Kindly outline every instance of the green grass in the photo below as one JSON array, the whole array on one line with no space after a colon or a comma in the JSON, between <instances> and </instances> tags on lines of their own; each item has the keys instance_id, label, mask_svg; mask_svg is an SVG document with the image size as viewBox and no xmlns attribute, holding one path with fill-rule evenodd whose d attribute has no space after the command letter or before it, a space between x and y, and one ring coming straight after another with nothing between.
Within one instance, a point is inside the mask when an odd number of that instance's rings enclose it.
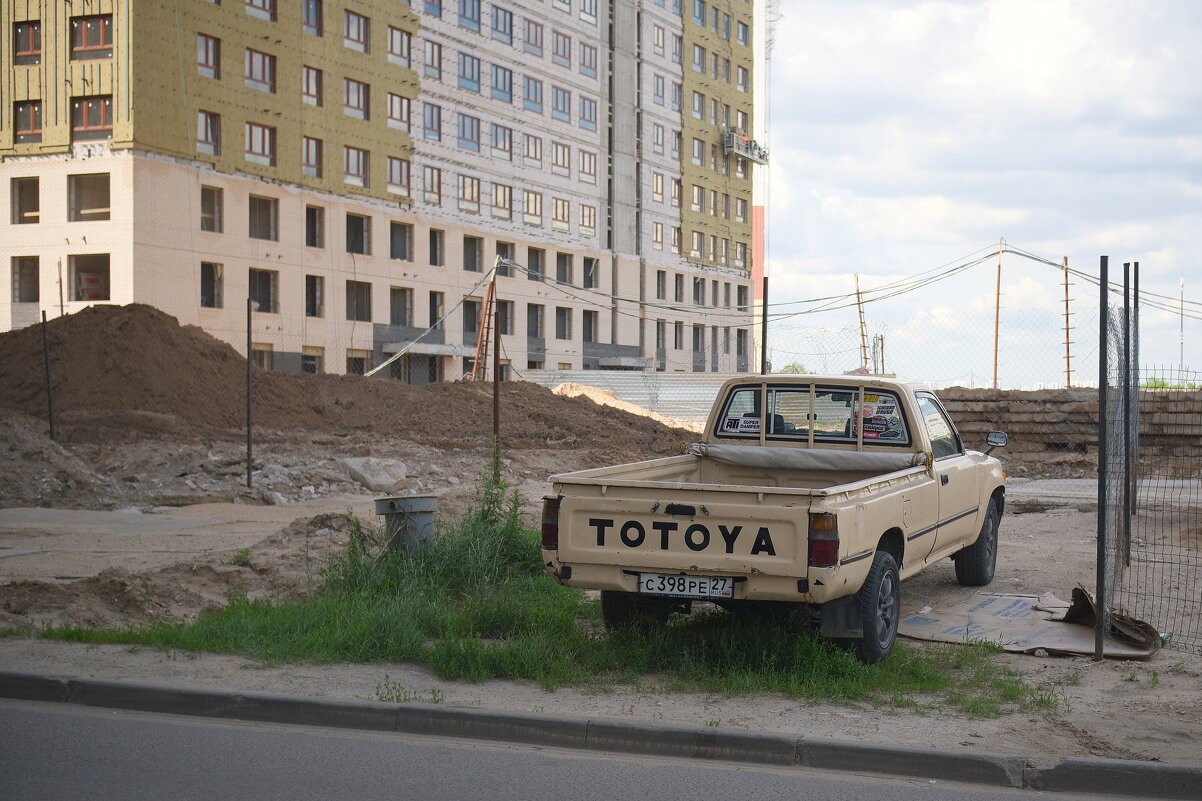
<instances>
[{"instance_id":1,"label":"green grass","mask_svg":"<svg viewBox=\"0 0 1202 801\"><path fill-rule=\"evenodd\" d=\"M899 642L889 658L869 667L795 622L747 621L717 611L676 619L666 626L607 631L600 623L599 604L578 590L557 585L543 570L538 535L520 519L521 499L502 483L495 458L470 511L411 556L387 549L380 532L355 526L349 547L324 572L321 585L310 597L276 603L233 596L225 607L209 610L193 623L158 623L145 628L92 629L73 626L49 626L40 633L47 638L92 643L124 643L169 650L238 654L268 662L414 662L426 665L442 680L479 681L494 678L531 680L549 689L567 685L596 689L636 685L644 691L699 691L731 696L764 693L835 703L861 702L912 709L951 706L970 716L992 717L1014 709L1054 709L1055 694L1042 693L996 662L994 646L914 645ZM398 697L410 691L386 685L379 694Z\"/></svg>"}]
</instances>

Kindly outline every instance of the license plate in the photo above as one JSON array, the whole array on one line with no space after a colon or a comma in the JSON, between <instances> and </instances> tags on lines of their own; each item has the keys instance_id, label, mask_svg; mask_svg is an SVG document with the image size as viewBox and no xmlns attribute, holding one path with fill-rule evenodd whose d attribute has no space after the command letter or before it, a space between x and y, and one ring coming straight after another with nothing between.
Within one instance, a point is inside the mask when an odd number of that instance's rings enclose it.
<instances>
[{"instance_id":1,"label":"license plate","mask_svg":"<svg viewBox=\"0 0 1202 801\"><path fill-rule=\"evenodd\" d=\"M698 576L674 574L641 573L639 577L639 592L645 594L692 598L732 598L734 581L732 577L707 576Z\"/></svg>"}]
</instances>

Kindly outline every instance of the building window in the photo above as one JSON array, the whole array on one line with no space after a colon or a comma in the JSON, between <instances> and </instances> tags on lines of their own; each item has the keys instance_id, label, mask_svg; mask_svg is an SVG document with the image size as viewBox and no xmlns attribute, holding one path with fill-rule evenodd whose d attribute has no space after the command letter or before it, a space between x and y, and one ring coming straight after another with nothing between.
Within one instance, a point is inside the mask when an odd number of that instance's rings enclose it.
<instances>
[{"instance_id":1,"label":"building window","mask_svg":"<svg viewBox=\"0 0 1202 801\"><path fill-rule=\"evenodd\" d=\"M463 239L463 267L464 271L475 272L481 272L483 260L483 239L479 237L469 236L465 235Z\"/></svg>"},{"instance_id":2,"label":"building window","mask_svg":"<svg viewBox=\"0 0 1202 801\"><path fill-rule=\"evenodd\" d=\"M276 155L276 128L255 123L247 122L246 127L245 157L247 161L267 166L274 166Z\"/></svg>"},{"instance_id":3,"label":"building window","mask_svg":"<svg viewBox=\"0 0 1202 801\"><path fill-rule=\"evenodd\" d=\"M530 76L523 76L523 104L524 108L541 113L543 110L543 85L541 80Z\"/></svg>"},{"instance_id":4,"label":"building window","mask_svg":"<svg viewBox=\"0 0 1202 801\"><path fill-rule=\"evenodd\" d=\"M409 160L395 157L388 157L388 190L396 194L409 195L410 191L411 170Z\"/></svg>"},{"instance_id":5,"label":"building window","mask_svg":"<svg viewBox=\"0 0 1202 801\"><path fill-rule=\"evenodd\" d=\"M391 63L406 67L411 67L411 34L401 29L389 26L389 41L388 58Z\"/></svg>"},{"instance_id":6,"label":"building window","mask_svg":"<svg viewBox=\"0 0 1202 801\"><path fill-rule=\"evenodd\" d=\"M428 298L428 311L429 327L434 330L443 330L443 318L445 314L444 307L444 293L437 291L430 291Z\"/></svg>"},{"instance_id":7,"label":"building window","mask_svg":"<svg viewBox=\"0 0 1202 801\"><path fill-rule=\"evenodd\" d=\"M693 185L692 189L691 210L695 212L704 213L704 207L705 191L703 187L698 185Z\"/></svg>"},{"instance_id":8,"label":"building window","mask_svg":"<svg viewBox=\"0 0 1202 801\"><path fill-rule=\"evenodd\" d=\"M370 85L350 78L344 78L343 87L343 106L344 114L364 121L370 118L369 108L370 104Z\"/></svg>"},{"instance_id":9,"label":"building window","mask_svg":"<svg viewBox=\"0 0 1202 801\"><path fill-rule=\"evenodd\" d=\"M461 51L458 55L459 76L458 83L459 87L475 92L480 92L480 58Z\"/></svg>"},{"instance_id":10,"label":"building window","mask_svg":"<svg viewBox=\"0 0 1202 801\"><path fill-rule=\"evenodd\" d=\"M370 186L370 153L366 150L349 146L344 146L344 183L354 186L365 187Z\"/></svg>"},{"instance_id":11,"label":"building window","mask_svg":"<svg viewBox=\"0 0 1202 801\"><path fill-rule=\"evenodd\" d=\"M248 202L248 236L252 238L274 241L278 241L278 199L273 198L250 195Z\"/></svg>"},{"instance_id":12,"label":"building window","mask_svg":"<svg viewBox=\"0 0 1202 801\"><path fill-rule=\"evenodd\" d=\"M524 160L529 163L533 163L541 166L543 155L543 141L541 137L531 134L523 134L524 149L523 150Z\"/></svg>"},{"instance_id":13,"label":"building window","mask_svg":"<svg viewBox=\"0 0 1202 801\"><path fill-rule=\"evenodd\" d=\"M429 236L428 240L429 244L429 262L431 266L444 266L445 262L445 231L439 229L431 228L429 231Z\"/></svg>"},{"instance_id":14,"label":"building window","mask_svg":"<svg viewBox=\"0 0 1202 801\"><path fill-rule=\"evenodd\" d=\"M545 307L539 304L527 303L527 338L540 339L545 336Z\"/></svg>"},{"instance_id":15,"label":"building window","mask_svg":"<svg viewBox=\"0 0 1202 801\"><path fill-rule=\"evenodd\" d=\"M411 103L410 98L400 96L389 92L387 109L388 117L388 126L395 129L409 131L410 127Z\"/></svg>"},{"instance_id":16,"label":"building window","mask_svg":"<svg viewBox=\"0 0 1202 801\"><path fill-rule=\"evenodd\" d=\"M306 206L305 213L305 243L307 247L324 248L325 220L325 207L313 206Z\"/></svg>"},{"instance_id":17,"label":"building window","mask_svg":"<svg viewBox=\"0 0 1202 801\"><path fill-rule=\"evenodd\" d=\"M405 261L413 261L413 224L390 221L390 258Z\"/></svg>"},{"instance_id":18,"label":"building window","mask_svg":"<svg viewBox=\"0 0 1202 801\"><path fill-rule=\"evenodd\" d=\"M323 105L323 71L306 65L302 69L302 101L306 104L319 107Z\"/></svg>"},{"instance_id":19,"label":"building window","mask_svg":"<svg viewBox=\"0 0 1202 801\"><path fill-rule=\"evenodd\" d=\"M464 343L469 344L479 336L480 328L482 303L478 300L472 299L464 299L462 306L462 328L464 336Z\"/></svg>"},{"instance_id":20,"label":"building window","mask_svg":"<svg viewBox=\"0 0 1202 801\"><path fill-rule=\"evenodd\" d=\"M737 35L736 37L739 44L747 45L749 42L749 28L747 24L743 22L737 22Z\"/></svg>"},{"instance_id":21,"label":"building window","mask_svg":"<svg viewBox=\"0 0 1202 801\"><path fill-rule=\"evenodd\" d=\"M247 13L258 18L270 21L275 21L276 17L276 0L245 0L245 9Z\"/></svg>"},{"instance_id":22,"label":"building window","mask_svg":"<svg viewBox=\"0 0 1202 801\"><path fill-rule=\"evenodd\" d=\"M736 72L737 77L736 84L738 91L745 92L749 91L749 72L746 68L739 66Z\"/></svg>"},{"instance_id":23,"label":"building window","mask_svg":"<svg viewBox=\"0 0 1202 801\"><path fill-rule=\"evenodd\" d=\"M68 175L69 221L90 221L110 219L110 173Z\"/></svg>"},{"instance_id":24,"label":"building window","mask_svg":"<svg viewBox=\"0 0 1202 801\"><path fill-rule=\"evenodd\" d=\"M591 152L581 150L579 153L579 180L584 183L596 184L596 154Z\"/></svg>"},{"instance_id":25,"label":"building window","mask_svg":"<svg viewBox=\"0 0 1202 801\"><path fill-rule=\"evenodd\" d=\"M424 201L434 205L440 205L441 201L442 175L441 169L427 165L423 165L423 183Z\"/></svg>"},{"instance_id":26,"label":"building window","mask_svg":"<svg viewBox=\"0 0 1202 801\"><path fill-rule=\"evenodd\" d=\"M661 222L654 222L652 225L652 240L654 249L659 250L663 249L664 242L663 223Z\"/></svg>"},{"instance_id":27,"label":"building window","mask_svg":"<svg viewBox=\"0 0 1202 801\"><path fill-rule=\"evenodd\" d=\"M556 307L555 314L555 338L561 340L570 340L572 337L572 309L565 307Z\"/></svg>"},{"instance_id":28,"label":"building window","mask_svg":"<svg viewBox=\"0 0 1202 801\"><path fill-rule=\"evenodd\" d=\"M41 101L20 101L14 104L15 140L18 143L30 143L42 141L42 106Z\"/></svg>"},{"instance_id":29,"label":"building window","mask_svg":"<svg viewBox=\"0 0 1202 801\"><path fill-rule=\"evenodd\" d=\"M368 17L356 13L349 10L344 10L344 46L356 51L366 53L370 51L370 21Z\"/></svg>"},{"instance_id":30,"label":"building window","mask_svg":"<svg viewBox=\"0 0 1202 801\"><path fill-rule=\"evenodd\" d=\"M275 89L275 71L276 61L274 56L248 48L246 52L245 65L245 86L262 91L274 93Z\"/></svg>"},{"instance_id":31,"label":"building window","mask_svg":"<svg viewBox=\"0 0 1202 801\"><path fill-rule=\"evenodd\" d=\"M311 177L321 177L323 172L323 144L322 140L305 136L302 140L302 171L304 175Z\"/></svg>"},{"instance_id":32,"label":"building window","mask_svg":"<svg viewBox=\"0 0 1202 801\"><path fill-rule=\"evenodd\" d=\"M566 144L558 142L552 142L552 148L551 171L556 174L563 175L570 175L570 146Z\"/></svg>"},{"instance_id":33,"label":"building window","mask_svg":"<svg viewBox=\"0 0 1202 801\"><path fill-rule=\"evenodd\" d=\"M345 244L347 253L363 255L371 255L371 219L365 216L347 213L345 223Z\"/></svg>"},{"instance_id":34,"label":"building window","mask_svg":"<svg viewBox=\"0 0 1202 801\"><path fill-rule=\"evenodd\" d=\"M678 208L681 207L682 199L682 184L681 179L671 179L671 205Z\"/></svg>"},{"instance_id":35,"label":"building window","mask_svg":"<svg viewBox=\"0 0 1202 801\"><path fill-rule=\"evenodd\" d=\"M322 0L302 0L302 28L305 33L316 36L322 36L324 25Z\"/></svg>"},{"instance_id":36,"label":"building window","mask_svg":"<svg viewBox=\"0 0 1202 801\"><path fill-rule=\"evenodd\" d=\"M409 288L395 287L390 287L390 325L399 326L414 326L413 309L413 290Z\"/></svg>"},{"instance_id":37,"label":"building window","mask_svg":"<svg viewBox=\"0 0 1202 801\"><path fill-rule=\"evenodd\" d=\"M21 256L11 258L12 284L12 303L38 303L40 298L39 256Z\"/></svg>"},{"instance_id":38,"label":"building window","mask_svg":"<svg viewBox=\"0 0 1202 801\"><path fill-rule=\"evenodd\" d=\"M597 77L597 51L596 47L582 43L580 49L580 64L579 69L580 73L592 77Z\"/></svg>"},{"instance_id":39,"label":"building window","mask_svg":"<svg viewBox=\"0 0 1202 801\"><path fill-rule=\"evenodd\" d=\"M367 350L355 349L347 349L346 354L346 373L349 375L365 375L367 371L371 369L371 352Z\"/></svg>"},{"instance_id":40,"label":"building window","mask_svg":"<svg viewBox=\"0 0 1202 801\"><path fill-rule=\"evenodd\" d=\"M496 267L498 277L510 277L512 274L511 267L508 262L512 261L514 256L514 244L509 242L496 241L496 254L502 261Z\"/></svg>"},{"instance_id":41,"label":"building window","mask_svg":"<svg viewBox=\"0 0 1202 801\"><path fill-rule=\"evenodd\" d=\"M652 132L653 152L660 154L664 153L665 128L660 124L652 123Z\"/></svg>"},{"instance_id":42,"label":"building window","mask_svg":"<svg viewBox=\"0 0 1202 801\"><path fill-rule=\"evenodd\" d=\"M436 17L441 17L443 0L425 0L424 5L425 11L426 13Z\"/></svg>"},{"instance_id":43,"label":"building window","mask_svg":"<svg viewBox=\"0 0 1202 801\"><path fill-rule=\"evenodd\" d=\"M542 225L542 194L538 192L527 190L523 190L524 208L524 222L528 224L537 225Z\"/></svg>"},{"instance_id":44,"label":"building window","mask_svg":"<svg viewBox=\"0 0 1202 801\"><path fill-rule=\"evenodd\" d=\"M572 254L568 253L558 252L556 255L556 284L574 285L574 266Z\"/></svg>"},{"instance_id":45,"label":"building window","mask_svg":"<svg viewBox=\"0 0 1202 801\"><path fill-rule=\"evenodd\" d=\"M428 102L423 102L423 133L424 137L436 140L441 140L441 107L436 104Z\"/></svg>"},{"instance_id":46,"label":"building window","mask_svg":"<svg viewBox=\"0 0 1202 801\"><path fill-rule=\"evenodd\" d=\"M372 318L371 303L371 291L372 285L368 282L364 282L352 280L346 280L346 320L353 321L371 322Z\"/></svg>"},{"instance_id":47,"label":"building window","mask_svg":"<svg viewBox=\"0 0 1202 801\"><path fill-rule=\"evenodd\" d=\"M71 59L76 60L103 59L112 57L112 14L105 14L71 18Z\"/></svg>"},{"instance_id":48,"label":"building window","mask_svg":"<svg viewBox=\"0 0 1202 801\"><path fill-rule=\"evenodd\" d=\"M491 38L509 45L513 44L513 16L512 12L500 6L493 4L491 11Z\"/></svg>"},{"instance_id":49,"label":"building window","mask_svg":"<svg viewBox=\"0 0 1202 801\"><path fill-rule=\"evenodd\" d=\"M492 183L492 217L500 219L509 220L512 216L512 187L504 184Z\"/></svg>"},{"instance_id":50,"label":"building window","mask_svg":"<svg viewBox=\"0 0 1202 801\"><path fill-rule=\"evenodd\" d=\"M491 97L508 103L512 103L512 87L513 83L512 70L501 65L493 64L491 68Z\"/></svg>"},{"instance_id":51,"label":"building window","mask_svg":"<svg viewBox=\"0 0 1202 801\"><path fill-rule=\"evenodd\" d=\"M581 128L595 131L597 128L597 105L596 100L590 98L580 97L580 119L579 124Z\"/></svg>"},{"instance_id":52,"label":"building window","mask_svg":"<svg viewBox=\"0 0 1202 801\"><path fill-rule=\"evenodd\" d=\"M660 105L665 105L665 88L666 84L664 76L656 74L653 77L653 103Z\"/></svg>"},{"instance_id":53,"label":"building window","mask_svg":"<svg viewBox=\"0 0 1202 801\"><path fill-rule=\"evenodd\" d=\"M704 236L704 232L695 230L691 232L691 242L690 257L695 258L705 258L704 246L705 244Z\"/></svg>"},{"instance_id":54,"label":"building window","mask_svg":"<svg viewBox=\"0 0 1202 801\"><path fill-rule=\"evenodd\" d=\"M555 197L553 201L552 228L556 230L565 231L569 229L570 225L570 201L566 199Z\"/></svg>"},{"instance_id":55,"label":"building window","mask_svg":"<svg viewBox=\"0 0 1202 801\"><path fill-rule=\"evenodd\" d=\"M274 369L273 350L273 345L266 343L253 343L251 349L252 361L254 365L263 370L270 370Z\"/></svg>"},{"instance_id":56,"label":"building window","mask_svg":"<svg viewBox=\"0 0 1202 801\"><path fill-rule=\"evenodd\" d=\"M677 111L681 110L683 89L682 84L673 81L671 91L671 101L670 106L673 111Z\"/></svg>"},{"instance_id":57,"label":"building window","mask_svg":"<svg viewBox=\"0 0 1202 801\"><path fill-rule=\"evenodd\" d=\"M544 276L545 255L545 251L539 248L529 247L527 257L527 275L529 280L542 281Z\"/></svg>"},{"instance_id":58,"label":"building window","mask_svg":"<svg viewBox=\"0 0 1202 801\"><path fill-rule=\"evenodd\" d=\"M571 64L571 37L556 30L553 35L552 61L556 64L570 68Z\"/></svg>"},{"instance_id":59,"label":"building window","mask_svg":"<svg viewBox=\"0 0 1202 801\"><path fill-rule=\"evenodd\" d=\"M110 300L110 254L87 254L85 255L73 255L69 257L69 262L72 291L71 297L75 301L103 301Z\"/></svg>"},{"instance_id":60,"label":"building window","mask_svg":"<svg viewBox=\"0 0 1202 801\"><path fill-rule=\"evenodd\" d=\"M320 318L324 317L324 277L315 275L305 275L305 317Z\"/></svg>"},{"instance_id":61,"label":"building window","mask_svg":"<svg viewBox=\"0 0 1202 801\"><path fill-rule=\"evenodd\" d=\"M558 86L552 86L552 117L559 120L570 122L571 112L571 92Z\"/></svg>"},{"instance_id":62,"label":"building window","mask_svg":"<svg viewBox=\"0 0 1202 801\"><path fill-rule=\"evenodd\" d=\"M15 23L14 28L13 61L15 65L39 65L41 60L41 45L40 22L35 20Z\"/></svg>"},{"instance_id":63,"label":"building window","mask_svg":"<svg viewBox=\"0 0 1202 801\"><path fill-rule=\"evenodd\" d=\"M209 78L220 79L220 57L221 43L220 39L202 33L197 35L197 53L198 73Z\"/></svg>"},{"instance_id":64,"label":"building window","mask_svg":"<svg viewBox=\"0 0 1202 801\"><path fill-rule=\"evenodd\" d=\"M477 32L480 30L481 18L481 13L480 0L459 0L459 16L458 20L460 26Z\"/></svg>"},{"instance_id":65,"label":"building window","mask_svg":"<svg viewBox=\"0 0 1202 801\"><path fill-rule=\"evenodd\" d=\"M684 345L684 325L682 321L676 321L673 325L673 346L675 350L682 350Z\"/></svg>"},{"instance_id":66,"label":"building window","mask_svg":"<svg viewBox=\"0 0 1202 801\"><path fill-rule=\"evenodd\" d=\"M199 109L197 120L197 152L214 156L220 154L221 126L221 119L219 114Z\"/></svg>"},{"instance_id":67,"label":"building window","mask_svg":"<svg viewBox=\"0 0 1202 801\"><path fill-rule=\"evenodd\" d=\"M599 328L598 325L598 312L594 310L585 310L582 314L582 341L585 343L594 343L598 341Z\"/></svg>"},{"instance_id":68,"label":"building window","mask_svg":"<svg viewBox=\"0 0 1202 801\"><path fill-rule=\"evenodd\" d=\"M524 21L524 35L523 48L525 52L540 56L543 54L543 28L542 24L527 18Z\"/></svg>"},{"instance_id":69,"label":"building window","mask_svg":"<svg viewBox=\"0 0 1202 801\"><path fill-rule=\"evenodd\" d=\"M491 141L492 155L507 160L511 160L512 156L512 143L513 133L511 128L494 123L491 127Z\"/></svg>"},{"instance_id":70,"label":"building window","mask_svg":"<svg viewBox=\"0 0 1202 801\"><path fill-rule=\"evenodd\" d=\"M309 374L322 374L324 371L324 348L320 347L307 346L303 346L301 356L301 372Z\"/></svg>"},{"instance_id":71,"label":"building window","mask_svg":"<svg viewBox=\"0 0 1202 801\"><path fill-rule=\"evenodd\" d=\"M681 227L677 226L673 226L671 229L671 240L670 249L672 253L679 253L682 246L683 236Z\"/></svg>"},{"instance_id":72,"label":"building window","mask_svg":"<svg viewBox=\"0 0 1202 801\"><path fill-rule=\"evenodd\" d=\"M600 272L599 259L592 257L583 257L584 288L589 289L598 289L600 280Z\"/></svg>"},{"instance_id":73,"label":"building window","mask_svg":"<svg viewBox=\"0 0 1202 801\"><path fill-rule=\"evenodd\" d=\"M110 139L112 134L112 104L111 95L101 96L72 98L72 140L87 140Z\"/></svg>"},{"instance_id":74,"label":"building window","mask_svg":"<svg viewBox=\"0 0 1202 801\"><path fill-rule=\"evenodd\" d=\"M200 209L201 213L200 226L202 231L219 233L223 232L223 191L220 187L201 186Z\"/></svg>"},{"instance_id":75,"label":"building window","mask_svg":"<svg viewBox=\"0 0 1202 801\"><path fill-rule=\"evenodd\" d=\"M223 265L210 262L201 262L200 269L200 306L207 308L223 308Z\"/></svg>"},{"instance_id":76,"label":"building window","mask_svg":"<svg viewBox=\"0 0 1202 801\"><path fill-rule=\"evenodd\" d=\"M479 213L480 187L480 178L464 175L458 175L458 209L474 213Z\"/></svg>"},{"instance_id":77,"label":"building window","mask_svg":"<svg viewBox=\"0 0 1202 801\"><path fill-rule=\"evenodd\" d=\"M679 303L684 303L684 279L683 275L677 274L674 277L674 302Z\"/></svg>"},{"instance_id":78,"label":"building window","mask_svg":"<svg viewBox=\"0 0 1202 801\"><path fill-rule=\"evenodd\" d=\"M424 48L424 75L437 80L441 80L442 74L442 44L429 39L423 40Z\"/></svg>"},{"instance_id":79,"label":"building window","mask_svg":"<svg viewBox=\"0 0 1202 801\"><path fill-rule=\"evenodd\" d=\"M479 152L480 146L480 119L474 116L461 113L458 116L458 141L459 147Z\"/></svg>"}]
</instances>

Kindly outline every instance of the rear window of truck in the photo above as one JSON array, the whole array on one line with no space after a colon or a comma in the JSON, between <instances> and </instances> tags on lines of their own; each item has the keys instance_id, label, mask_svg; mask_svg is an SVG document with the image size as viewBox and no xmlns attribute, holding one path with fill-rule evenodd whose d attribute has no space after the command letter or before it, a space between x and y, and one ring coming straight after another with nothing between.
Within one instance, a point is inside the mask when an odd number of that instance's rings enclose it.
<instances>
[{"instance_id":1,"label":"rear window of truck","mask_svg":"<svg viewBox=\"0 0 1202 801\"><path fill-rule=\"evenodd\" d=\"M897 395L891 392L844 387L802 386L793 385L767 388L766 399L760 386L750 385L733 389L718 420L715 436L730 439L758 440L762 427L767 426L765 439L775 441L808 441L812 429L815 442L855 443L863 426L863 440L872 444L910 446L910 435ZM762 415L760 407L766 401L767 415Z\"/></svg>"}]
</instances>

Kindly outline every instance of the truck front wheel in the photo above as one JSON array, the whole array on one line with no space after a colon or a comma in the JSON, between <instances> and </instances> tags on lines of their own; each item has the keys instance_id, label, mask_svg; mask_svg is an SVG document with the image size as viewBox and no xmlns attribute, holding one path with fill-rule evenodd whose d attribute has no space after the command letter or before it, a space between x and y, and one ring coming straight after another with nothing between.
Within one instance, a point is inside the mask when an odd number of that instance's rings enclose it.
<instances>
[{"instance_id":1,"label":"truck front wheel","mask_svg":"<svg viewBox=\"0 0 1202 801\"><path fill-rule=\"evenodd\" d=\"M891 553L879 549L874 556L872 565L865 582L856 596L862 616L863 629L861 638L849 642L860 661L871 664L886 657L891 651L896 639L900 617L900 581L897 563Z\"/></svg>"},{"instance_id":2,"label":"truck front wheel","mask_svg":"<svg viewBox=\"0 0 1202 801\"><path fill-rule=\"evenodd\" d=\"M990 498L981 530L975 543L955 554L953 558L958 582L965 586L982 586L990 584L994 578L997 554L999 517L995 500Z\"/></svg>"}]
</instances>

